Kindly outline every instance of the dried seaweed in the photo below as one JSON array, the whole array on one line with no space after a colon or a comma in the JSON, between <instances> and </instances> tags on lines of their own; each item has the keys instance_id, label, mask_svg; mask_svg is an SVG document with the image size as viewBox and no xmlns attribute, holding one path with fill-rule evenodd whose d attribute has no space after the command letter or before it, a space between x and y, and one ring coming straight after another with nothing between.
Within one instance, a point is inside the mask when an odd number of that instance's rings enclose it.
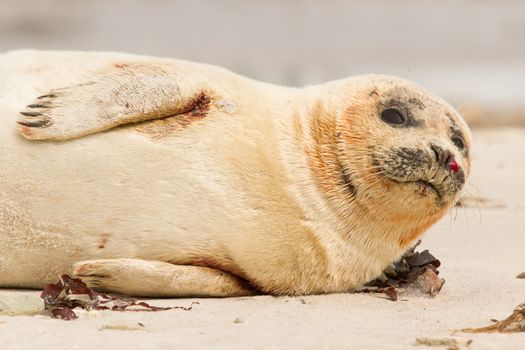
<instances>
[{"instance_id":1,"label":"dried seaweed","mask_svg":"<svg viewBox=\"0 0 525 350\"><path fill-rule=\"evenodd\" d=\"M473 197L463 196L455 203L455 207L465 208L486 209L498 209L505 208L505 204L502 203L495 200L485 198L481 197Z\"/></svg>"},{"instance_id":2,"label":"dried seaweed","mask_svg":"<svg viewBox=\"0 0 525 350\"><path fill-rule=\"evenodd\" d=\"M425 295L434 296L438 294L444 284L444 280L438 277L439 272L438 267L442 264L427 249L416 253L415 248L420 244L420 240L416 245L409 250L396 262L383 271L382 275L366 284L364 289L358 290L358 292L370 293L371 292L388 294L384 292L392 293L392 289L395 293L397 288L399 288ZM394 298L389 296L391 300L397 300L397 296Z\"/></svg>"},{"instance_id":3,"label":"dried seaweed","mask_svg":"<svg viewBox=\"0 0 525 350\"><path fill-rule=\"evenodd\" d=\"M76 319L78 317L72 309L79 308L86 310L101 310L124 311L160 311L176 309L180 309L188 311L192 309L192 304L198 304L198 302L192 302L191 306L187 307L178 306L172 307L159 307L150 305L147 303L130 298L122 298L97 292L89 288L81 279L73 278L65 274L59 277L59 281L54 284L47 284L44 288L40 296L43 299L45 310L49 311L53 317L68 320Z\"/></svg>"},{"instance_id":4,"label":"dried seaweed","mask_svg":"<svg viewBox=\"0 0 525 350\"><path fill-rule=\"evenodd\" d=\"M99 331L108 330L130 331L143 330L144 330L144 325L140 323L137 323L137 325L104 325L99 328Z\"/></svg>"},{"instance_id":5,"label":"dried seaweed","mask_svg":"<svg viewBox=\"0 0 525 350\"><path fill-rule=\"evenodd\" d=\"M458 350L462 347L470 347L474 340L469 339L447 338L416 338L415 345L424 345L430 347L442 347L446 346L448 350L449 349L454 350L458 349Z\"/></svg>"},{"instance_id":6,"label":"dried seaweed","mask_svg":"<svg viewBox=\"0 0 525 350\"><path fill-rule=\"evenodd\" d=\"M398 297L396 289L393 287L387 287L383 288L362 288L355 292L362 293L370 293L385 294L389 299L393 301L397 301Z\"/></svg>"},{"instance_id":7,"label":"dried seaweed","mask_svg":"<svg viewBox=\"0 0 525 350\"><path fill-rule=\"evenodd\" d=\"M471 333L486 333L493 332L506 333L525 332L525 303L515 308L512 314L506 319L485 327L475 328L471 328L461 329L460 332Z\"/></svg>"}]
</instances>

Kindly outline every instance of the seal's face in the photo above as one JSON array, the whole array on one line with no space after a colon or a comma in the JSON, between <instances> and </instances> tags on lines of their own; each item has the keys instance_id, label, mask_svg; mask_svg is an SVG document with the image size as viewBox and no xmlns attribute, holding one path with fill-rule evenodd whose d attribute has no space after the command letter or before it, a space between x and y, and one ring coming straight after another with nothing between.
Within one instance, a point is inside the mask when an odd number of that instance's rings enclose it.
<instances>
[{"instance_id":1,"label":"seal's face","mask_svg":"<svg viewBox=\"0 0 525 350\"><path fill-rule=\"evenodd\" d=\"M337 117L339 156L345 182L353 187L356 201L372 210L383 210L383 214L390 214L397 218L410 220L416 217L440 217L456 200L470 172L470 151L471 137L467 126L459 114L443 100L430 94L417 86L400 79L385 77L376 77L370 82L370 78L357 89L359 95L352 96L353 102Z\"/></svg>"}]
</instances>

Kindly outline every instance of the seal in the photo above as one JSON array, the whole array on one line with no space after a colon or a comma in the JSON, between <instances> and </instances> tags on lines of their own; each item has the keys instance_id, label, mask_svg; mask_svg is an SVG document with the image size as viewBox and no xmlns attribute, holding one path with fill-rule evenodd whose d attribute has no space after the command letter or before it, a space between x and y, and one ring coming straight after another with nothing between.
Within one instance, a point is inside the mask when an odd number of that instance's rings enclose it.
<instances>
[{"instance_id":1,"label":"seal","mask_svg":"<svg viewBox=\"0 0 525 350\"><path fill-rule=\"evenodd\" d=\"M449 104L415 84L395 77L369 74L302 88L285 87L254 81L218 67L170 59L111 53L17 51L0 55L0 287L40 288L61 273L72 272L96 289L142 296L241 296L258 292L286 295L350 291L372 279L410 247L423 232L443 216L455 202L470 172L471 133L462 118Z\"/></svg>"}]
</instances>

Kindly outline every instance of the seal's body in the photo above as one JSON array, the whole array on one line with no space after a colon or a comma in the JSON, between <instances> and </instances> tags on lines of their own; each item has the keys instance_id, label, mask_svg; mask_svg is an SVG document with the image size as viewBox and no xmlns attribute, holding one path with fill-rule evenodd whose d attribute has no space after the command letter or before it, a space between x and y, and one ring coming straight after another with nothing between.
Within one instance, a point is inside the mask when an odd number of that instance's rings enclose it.
<instances>
[{"instance_id":1,"label":"seal's body","mask_svg":"<svg viewBox=\"0 0 525 350\"><path fill-rule=\"evenodd\" d=\"M455 200L471 169L468 154L470 134L462 119L449 105L413 84L393 77L364 76L301 89L282 87L253 81L216 67L173 60L109 53L86 53L21 51L0 55L0 287L38 287L71 270L94 287L129 294L153 296L227 296L251 294L253 289L276 294L300 294L348 291L375 277L390 263L397 259L424 230L444 215Z\"/></svg>"}]
</instances>

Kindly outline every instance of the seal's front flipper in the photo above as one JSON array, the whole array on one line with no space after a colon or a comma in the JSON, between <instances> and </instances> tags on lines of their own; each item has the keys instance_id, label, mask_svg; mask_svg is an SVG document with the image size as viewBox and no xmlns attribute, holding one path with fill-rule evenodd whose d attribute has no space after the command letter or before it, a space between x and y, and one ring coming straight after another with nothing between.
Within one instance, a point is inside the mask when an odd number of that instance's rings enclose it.
<instances>
[{"instance_id":1,"label":"seal's front flipper","mask_svg":"<svg viewBox=\"0 0 525 350\"><path fill-rule=\"evenodd\" d=\"M56 89L38 97L21 112L21 118L18 122L20 132L24 137L34 140L65 140L75 138L113 128L119 125L178 115L191 112L197 109L202 110L210 101L207 91L198 74L188 72L180 75L172 65L131 64L127 65L115 65L103 71L93 75L90 81L60 89Z\"/></svg>"},{"instance_id":2,"label":"seal's front flipper","mask_svg":"<svg viewBox=\"0 0 525 350\"><path fill-rule=\"evenodd\" d=\"M247 286L245 281L235 276L220 270L204 267L184 265L175 265L165 262L123 258L121 259L106 259L90 260L77 263L73 269L73 274L83 280L89 286L96 289L136 296L157 297L193 297L197 296L210 297L227 297L253 295L254 291Z\"/></svg>"}]
</instances>

